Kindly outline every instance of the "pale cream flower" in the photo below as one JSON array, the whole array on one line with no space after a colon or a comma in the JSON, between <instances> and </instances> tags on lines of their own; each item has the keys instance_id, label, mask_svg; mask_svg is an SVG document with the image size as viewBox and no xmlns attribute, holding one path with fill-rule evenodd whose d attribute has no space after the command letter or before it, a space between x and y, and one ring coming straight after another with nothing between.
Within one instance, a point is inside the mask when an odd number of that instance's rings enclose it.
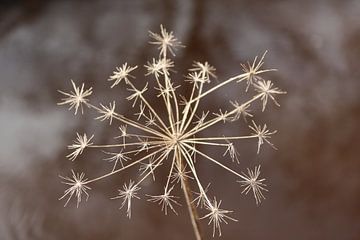
<instances>
[{"instance_id":1,"label":"pale cream flower","mask_svg":"<svg viewBox=\"0 0 360 240\"><path fill-rule=\"evenodd\" d=\"M259 80L263 80L263 78L259 75L262 73L273 71L276 71L276 69L271 69L261 70L262 65L263 67L265 55L267 54L267 52L266 50L260 59L259 61L257 55L251 65L248 61L247 64L240 64L242 68L242 69L246 74L246 78L247 82L246 93L248 90L250 85L254 84L255 83Z\"/></svg>"},{"instance_id":2,"label":"pale cream flower","mask_svg":"<svg viewBox=\"0 0 360 240\"><path fill-rule=\"evenodd\" d=\"M186 82L190 82L192 84L197 88L199 88L201 84L208 83L210 82L208 78L202 75L204 74L197 72L193 72L188 74L185 80Z\"/></svg>"},{"instance_id":3,"label":"pale cream flower","mask_svg":"<svg viewBox=\"0 0 360 240\"><path fill-rule=\"evenodd\" d=\"M165 189L165 190L164 194L160 195L148 195L149 199L147 200L151 202L158 203L160 206L161 204L161 210L164 211L165 215L169 214L168 213L168 208L170 208L177 216L177 213L175 209L174 210L174 205L181 205L175 200L179 197L172 195L171 194L172 189L173 191L174 186L170 187L172 188Z\"/></svg>"},{"instance_id":4,"label":"pale cream flower","mask_svg":"<svg viewBox=\"0 0 360 240\"><path fill-rule=\"evenodd\" d=\"M114 71L112 76L107 80L109 81L113 81L113 83L111 86L111 88L115 87L117 85L123 80L127 83L129 82L129 78L134 78L134 76L129 73L131 72L137 68L137 66L131 67L126 63L125 63L121 66L123 67L116 67L116 71Z\"/></svg>"},{"instance_id":5,"label":"pale cream flower","mask_svg":"<svg viewBox=\"0 0 360 240\"><path fill-rule=\"evenodd\" d=\"M86 201L88 200L89 196L88 192L87 191L91 189L91 188L86 185L87 178L85 178L85 174L83 173L76 173L72 170L71 169L72 175L71 177L67 177L59 176L63 181L64 184L70 186L69 188L65 190L63 196L58 199L60 200L66 198L67 198L64 207L66 206L73 196L76 197L77 206L78 208L79 204L82 200L82 195L86 195Z\"/></svg>"},{"instance_id":6,"label":"pale cream flower","mask_svg":"<svg viewBox=\"0 0 360 240\"><path fill-rule=\"evenodd\" d=\"M130 89L127 89L128 91L133 92L130 96L129 95L126 99L130 101L134 101L132 106L134 107L135 106L137 101L140 96L141 99L141 97L144 93L145 92L148 90L148 83L146 83L146 84L143 88L142 90L134 89L135 88Z\"/></svg>"},{"instance_id":7,"label":"pale cream flower","mask_svg":"<svg viewBox=\"0 0 360 240\"><path fill-rule=\"evenodd\" d=\"M276 130L272 131L271 132L268 128L267 130L267 126L265 123L262 128L261 125L255 125L257 124L253 121L252 120L253 126L249 126L250 129L254 131L253 136L257 137L258 139L258 145L257 152L259 155L260 149L260 147L263 145L264 141L268 143L269 145L275 149L277 148L267 139L271 138L271 135L275 134L277 132Z\"/></svg>"},{"instance_id":8,"label":"pale cream flower","mask_svg":"<svg viewBox=\"0 0 360 240\"><path fill-rule=\"evenodd\" d=\"M92 94L92 86L88 89L84 90L84 82L81 86L81 88L76 86L73 80L71 80L72 85L74 90L69 92L71 93L67 93L60 90L57 91L64 95L67 97L60 99L63 101L57 104L60 105L65 105L69 104L70 105L69 109L70 111L73 107L75 110L75 116L77 113L79 108L80 108L82 113L83 113L83 105L87 105L88 101L90 101L86 98Z\"/></svg>"},{"instance_id":9,"label":"pale cream flower","mask_svg":"<svg viewBox=\"0 0 360 240\"><path fill-rule=\"evenodd\" d=\"M127 154L123 152L123 149L121 149L120 152L110 152L102 151L106 154L110 156L111 157L105 158L104 159L105 161L114 162L113 170L111 171L115 171L117 165L119 162L121 166L124 167L123 161L124 162L125 162L131 159L131 158L125 155Z\"/></svg>"},{"instance_id":10,"label":"pale cream flower","mask_svg":"<svg viewBox=\"0 0 360 240\"><path fill-rule=\"evenodd\" d=\"M119 189L118 192L119 190L118 196L111 198L112 199L122 199L122 203L120 207L121 210L125 205L127 206L126 210L128 218L131 218L131 214L132 214L131 210L132 204L132 199L134 198L139 199L141 198L137 196L137 193L141 188L136 185L135 182L130 180L129 184L127 186L126 182L123 186L123 189Z\"/></svg>"},{"instance_id":11,"label":"pale cream flower","mask_svg":"<svg viewBox=\"0 0 360 240\"><path fill-rule=\"evenodd\" d=\"M217 78L215 74L216 68L212 66L207 62L202 63L200 62L195 61L193 64L193 68L189 69L191 71L197 71L205 77L208 82L210 82L210 76L214 78Z\"/></svg>"},{"instance_id":12,"label":"pale cream flower","mask_svg":"<svg viewBox=\"0 0 360 240\"><path fill-rule=\"evenodd\" d=\"M226 139L227 145L227 146L226 150L223 155L224 157L227 153L229 155L233 162L234 160L235 162L235 159L238 164L239 162L238 156L239 154L235 147L233 143L227 140Z\"/></svg>"},{"instance_id":13,"label":"pale cream flower","mask_svg":"<svg viewBox=\"0 0 360 240\"><path fill-rule=\"evenodd\" d=\"M248 108L251 106L249 105L242 105L240 104L236 101L230 101L231 105L236 109L236 113L232 119L232 121L237 121L241 115L246 123L246 120L247 122L246 117L254 117L252 116L254 115L250 114L250 110Z\"/></svg>"},{"instance_id":14,"label":"pale cream flower","mask_svg":"<svg viewBox=\"0 0 360 240\"><path fill-rule=\"evenodd\" d=\"M267 80L268 81L262 80L253 85L255 86L255 90L261 94L262 105L262 111L264 111L268 101L268 97L269 98L278 106L280 106L280 105L276 100L274 96L275 95L281 94L285 94L287 93L283 91L278 88L277 87L273 88L273 84L271 81Z\"/></svg>"},{"instance_id":15,"label":"pale cream flower","mask_svg":"<svg viewBox=\"0 0 360 240\"><path fill-rule=\"evenodd\" d=\"M92 145L91 141L94 136L93 134L89 139L86 134L83 134L82 136L78 133L76 133L77 137L73 144L68 146L68 149L75 150L66 156L70 159L68 160L74 161L77 157L78 156L82 154L83 150L87 147Z\"/></svg>"},{"instance_id":16,"label":"pale cream flower","mask_svg":"<svg viewBox=\"0 0 360 240\"><path fill-rule=\"evenodd\" d=\"M262 166L258 165L260 166L255 167L254 171L249 169L247 169L248 173L248 175L244 174L243 176L246 177L242 180L238 181L244 189L242 193L248 194L251 190L252 191L257 205L261 204L262 199L265 199L265 196L263 195L263 191L269 191L265 188L267 184L264 184L265 178L259 179L260 171L260 167Z\"/></svg>"},{"instance_id":17,"label":"pale cream flower","mask_svg":"<svg viewBox=\"0 0 360 240\"><path fill-rule=\"evenodd\" d=\"M179 47L183 47L183 45L174 37L173 32L168 32L161 24L160 26L161 30L160 34L149 31L149 36L154 39L152 40L154 41L150 41L150 44L159 45L158 49L160 50L160 54L162 55L166 55L166 51L169 50L172 55L175 56L175 52L174 51Z\"/></svg>"},{"instance_id":18,"label":"pale cream flower","mask_svg":"<svg viewBox=\"0 0 360 240\"><path fill-rule=\"evenodd\" d=\"M214 201L206 206L207 210L210 211L208 214L201 218L208 218L209 220L208 225L212 224L213 226L213 238L215 235L217 231L220 237L222 235L221 228L221 224L223 223L228 224L228 220L229 220L237 222L238 220L227 215L229 214L233 212L233 211L221 209L220 206L222 202L221 200L218 202L215 197Z\"/></svg>"},{"instance_id":19,"label":"pale cream flower","mask_svg":"<svg viewBox=\"0 0 360 240\"><path fill-rule=\"evenodd\" d=\"M111 125L113 118L113 117L115 113L115 101L111 102L113 103L109 103L109 106L105 106L101 104L100 105L102 109L100 109L97 111L101 114L100 116L95 118L95 119L99 119L100 121L109 120L109 124Z\"/></svg>"}]
</instances>

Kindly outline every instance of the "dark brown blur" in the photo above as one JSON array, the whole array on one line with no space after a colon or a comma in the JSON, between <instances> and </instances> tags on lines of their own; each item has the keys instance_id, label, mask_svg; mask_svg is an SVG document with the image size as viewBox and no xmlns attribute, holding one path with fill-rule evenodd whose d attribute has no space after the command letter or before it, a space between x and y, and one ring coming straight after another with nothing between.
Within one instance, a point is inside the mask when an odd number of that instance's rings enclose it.
<instances>
[{"instance_id":1,"label":"dark brown blur","mask_svg":"<svg viewBox=\"0 0 360 240\"><path fill-rule=\"evenodd\" d=\"M124 98L128 94L120 87L110 90L107 79L115 67L126 61L141 66L157 54L153 47L148 44L148 30L157 31L161 23L173 32L187 47L177 52L175 62L179 73L184 73L194 60L207 61L216 67L219 81L240 72L240 64L269 49L264 66L271 68L278 68L278 72L267 75L274 83L289 94L279 97L280 109L271 103L265 112L256 114L256 120L279 131L272 140L279 150L275 151L267 145L256 156L256 142L237 142L241 162L237 169L243 171L260 163L270 191L266 194L267 199L257 208L253 197L241 195L240 184L228 173L210 164L199 165L199 176L212 182L213 193L222 200L224 207L235 211L234 216L240 222L224 225L222 239L251 240L260 239L355 240L360 238L360 0L320 1L249 1L200 1L180 0L118 1L114 0L88 1L8 1L0 2L0 240L46 240L67 239L87 240L152 239L181 240L194 238L186 207L178 208L179 216L172 214L165 216L158 205L146 201L142 194L142 201L135 201L132 219L128 220L123 210L118 210L121 202L110 200L124 181L135 178L137 170L131 170L119 176L93 184L89 200L77 209L73 201L67 208L63 208L64 202L58 200L64 189L57 175L67 174L73 169L86 172L89 177L97 176L109 169L98 153L87 152L74 162L66 160L66 146L72 142L76 131L96 134L96 141L107 141L118 134L115 126L109 128L107 124L94 120L94 115L74 115L65 108L55 105L61 97L57 89L70 90L70 78L94 87L94 93L91 100L96 103L117 99L117 109L126 114L130 107ZM231 87L215 93L205 101L203 107L215 109L218 102L240 99L244 87ZM247 125L240 121L229 129L223 124L212 133L241 134ZM142 187L143 193L160 190L163 184L159 181ZM207 239L211 239L212 229L204 219L202 225ZM159 171L160 179L166 177L166 171ZM183 85L180 74L178 81Z\"/></svg>"}]
</instances>

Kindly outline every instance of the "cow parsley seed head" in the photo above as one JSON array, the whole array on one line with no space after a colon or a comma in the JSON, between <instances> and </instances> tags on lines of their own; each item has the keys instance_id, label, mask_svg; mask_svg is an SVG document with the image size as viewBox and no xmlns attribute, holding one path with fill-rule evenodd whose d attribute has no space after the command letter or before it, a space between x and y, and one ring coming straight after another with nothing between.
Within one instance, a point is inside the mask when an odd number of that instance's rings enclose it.
<instances>
[{"instance_id":1,"label":"cow parsley seed head","mask_svg":"<svg viewBox=\"0 0 360 240\"><path fill-rule=\"evenodd\" d=\"M268 80L264 80L263 75L274 69L263 69L265 53L259 60L256 56L253 62L242 66L244 72L209 84L211 78L216 78L215 68L207 62L196 62L191 66L185 79L178 79L173 74L174 61L171 57L177 48L182 46L172 33L160 25L160 33L150 32L151 44L158 46L160 54L143 65L147 74L143 77L151 80L132 81L136 78L131 74L138 66L132 67L125 63L114 71L108 80L110 88L123 84L124 89L128 91L128 95L120 96L119 100L130 105L137 112L134 114L117 112L114 100L107 105L91 103L88 98L92 93L92 88L86 89L84 85L78 86L71 80L73 90L70 93L59 91L64 97L58 105L69 105L69 109L75 109L75 115L84 106L98 114L97 119L117 126L121 131L104 142L92 142L93 137L77 134L76 140L68 148L73 151L66 156L73 161L82 154L85 148L89 151L101 151L107 156L103 159L113 164L112 168L88 180L83 173L72 172L72 177L61 177L67 188L60 199L66 199L65 206L74 197L78 206L84 197L88 198L88 191L93 183L120 174L131 168L138 168L138 176L122 185L114 199L121 199L121 208L126 208L126 216L132 218L132 201L140 198L143 188L143 183L150 178L163 186L164 192L159 195L148 195L148 201L159 204L166 216L171 210L176 214L175 206L179 204L180 198L175 195L176 188L184 193L186 204L192 217L192 222L196 235L199 236L198 222L206 217L213 228L213 236L217 233L221 236L221 225L236 220L230 216L232 211L221 208L221 201L209 196L209 184L205 187L202 172L198 171L199 165L205 163L224 171L240 181L244 195L252 191L257 205L265 198L263 194L266 186L260 178L260 167L256 167L254 171L248 169L247 174L238 171L238 167L231 166L232 162L240 162L240 153L235 149L240 140L247 140L257 144L257 154L265 141L273 147L269 140L276 131L270 131L266 125L258 125L253 121L246 133L240 135L233 130L229 136L216 132L205 131L216 125L237 121L241 117L257 118L254 110L250 113L249 108L256 109L254 105L261 104L264 111L269 98L278 105L275 96L285 93ZM217 112L208 111L204 108L211 95L223 87L230 85L237 88L242 86L245 100L241 102L233 100ZM166 171L166 178L156 177L159 171ZM178 90L183 84L191 91L182 92ZM155 104L150 94L158 97ZM206 213L199 218L198 210ZM207 151L207 147L214 148L214 151ZM250 87L254 90L245 95ZM233 161L223 161L228 157ZM188 83L182 84L181 80Z\"/></svg>"}]
</instances>

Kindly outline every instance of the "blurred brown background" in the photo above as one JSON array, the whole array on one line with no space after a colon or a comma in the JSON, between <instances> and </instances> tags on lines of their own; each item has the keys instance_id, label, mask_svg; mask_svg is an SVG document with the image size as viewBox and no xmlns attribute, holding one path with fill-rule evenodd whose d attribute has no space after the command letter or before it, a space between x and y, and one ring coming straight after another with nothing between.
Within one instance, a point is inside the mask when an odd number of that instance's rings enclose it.
<instances>
[{"instance_id":1,"label":"blurred brown background","mask_svg":"<svg viewBox=\"0 0 360 240\"><path fill-rule=\"evenodd\" d=\"M157 54L148 43L148 30L157 31L162 22L188 47L178 53L176 60L178 72L183 72L193 60L208 61L216 67L220 81L240 71L239 64L269 49L265 67L278 68L278 72L269 75L276 85L289 93L280 97L281 109L271 105L265 113L256 115L256 119L279 131L272 141L280 149L276 152L266 145L257 157L255 144L237 144L242 159L240 171L260 163L270 189L265 202L258 208L251 196L241 196L239 184L227 173L211 165L204 165L199 169L201 177L211 180L214 194L224 200L224 207L235 210L234 217L240 221L224 226L222 239L360 239L360 165L359 161L360 129L360 1L265 1L193 1L189 0L169 1L117 1L113 0L91 1L1 1L0 10L0 240L31 239L115 239L192 239L193 235L186 208L179 208L179 215L164 216L159 207L144 200L136 201L132 219L128 220L124 212L119 210L119 202L109 200L123 183L137 174L136 170L127 172L120 177L106 180L93 187L89 201L77 209L72 203L66 209L58 199L64 189L58 178L58 174L68 174L70 169L83 170L90 176L96 176L106 170L106 163L99 161L100 156L87 154L74 163L66 160L66 147L73 139L76 131L91 133L95 131L99 141L112 138L116 129L94 120L92 116L74 116L64 108L56 105L60 98L57 89L70 89L69 78L95 87L92 99L95 103L108 98L116 98L123 113L129 110L129 103L120 104L126 93L120 87L110 91L106 80L116 66L126 61L140 66ZM227 88L217 93L205 103L204 108L213 106L224 99L236 99L243 91ZM207 238L211 238L212 229L203 220L203 225ZM161 184L156 182L143 190L161 189ZM227 129L225 125L220 127L223 132L234 133L237 128Z\"/></svg>"}]
</instances>

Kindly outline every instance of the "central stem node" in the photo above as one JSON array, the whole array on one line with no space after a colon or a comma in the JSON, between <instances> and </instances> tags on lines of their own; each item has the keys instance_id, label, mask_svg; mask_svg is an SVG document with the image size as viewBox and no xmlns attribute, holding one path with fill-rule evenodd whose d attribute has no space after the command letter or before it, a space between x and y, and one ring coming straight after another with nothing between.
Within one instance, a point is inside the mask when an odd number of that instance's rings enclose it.
<instances>
[{"instance_id":1,"label":"central stem node","mask_svg":"<svg viewBox=\"0 0 360 240\"><path fill-rule=\"evenodd\" d=\"M172 134L171 139L171 143L173 146L177 146L181 141L180 138L181 138L181 134L176 132L177 133Z\"/></svg>"}]
</instances>

